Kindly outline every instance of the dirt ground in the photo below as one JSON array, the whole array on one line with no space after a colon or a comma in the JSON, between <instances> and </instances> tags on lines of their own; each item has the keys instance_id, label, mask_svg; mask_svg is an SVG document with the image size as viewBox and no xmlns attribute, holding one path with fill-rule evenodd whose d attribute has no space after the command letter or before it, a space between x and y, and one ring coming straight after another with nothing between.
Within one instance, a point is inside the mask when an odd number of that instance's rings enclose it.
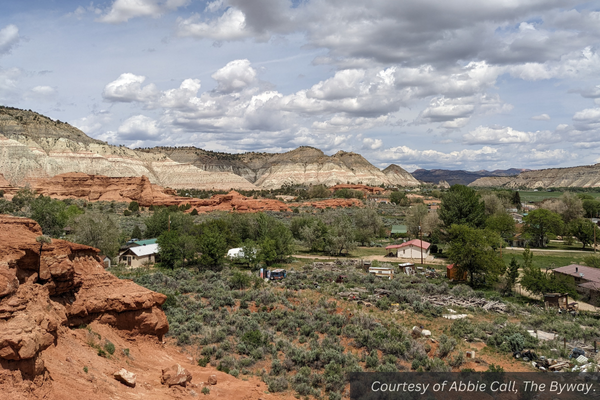
<instances>
[{"instance_id":1,"label":"dirt ground","mask_svg":"<svg viewBox=\"0 0 600 400\"><path fill-rule=\"evenodd\" d=\"M42 353L42 358L50 375L43 384L37 385L27 382L9 382L5 379L0 379L0 389L5 394L0 397L13 400L32 399L65 400L98 399L122 400L137 399L151 400L204 398L202 391L203 387L208 386L211 392L205 398L253 400L283 399L290 400L295 398L290 394L269 394L265 383L257 377L239 379L208 366L204 368L195 364L193 359L173 344L160 342L153 336L132 336L106 325L92 323L89 328L98 335L92 334L86 329L74 329L62 328L58 343ZM179 386L167 387L160 382L161 371L175 364L179 364L188 370L193 377L191 383L185 388ZM115 346L115 353L107 358L98 356L97 351L88 344L92 339L98 343L105 339L110 340ZM114 379L113 373L123 368L137 375L137 385L133 388L128 387ZM207 384L210 375L217 375L217 385ZM129 357L124 353L123 349L128 349Z\"/></svg>"}]
</instances>

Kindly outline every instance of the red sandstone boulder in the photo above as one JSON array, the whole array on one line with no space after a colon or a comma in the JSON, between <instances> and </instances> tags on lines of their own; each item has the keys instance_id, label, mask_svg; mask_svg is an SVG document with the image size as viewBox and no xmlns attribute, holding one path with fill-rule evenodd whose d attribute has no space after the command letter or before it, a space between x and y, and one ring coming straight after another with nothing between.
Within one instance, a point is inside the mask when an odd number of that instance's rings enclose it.
<instances>
[{"instance_id":1,"label":"red sandstone boulder","mask_svg":"<svg viewBox=\"0 0 600 400\"><path fill-rule=\"evenodd\" d=\"M191 373L181 366L181 365L177 364L162 370L161 383L169 386L169 387L173 386L178 385L185 387L192 379Z\"/></svg>"}]
</instances>

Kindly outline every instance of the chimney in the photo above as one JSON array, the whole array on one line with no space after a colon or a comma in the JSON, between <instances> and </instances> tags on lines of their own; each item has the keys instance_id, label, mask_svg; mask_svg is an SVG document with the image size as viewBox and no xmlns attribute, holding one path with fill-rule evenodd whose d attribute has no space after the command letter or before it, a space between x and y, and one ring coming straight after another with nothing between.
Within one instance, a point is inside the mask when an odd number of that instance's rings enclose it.
<instances>
[{"instance_id":1,"label":"chimney","mask_svg":"<svg viewBox=\"0 0 600 400\"><path fill-rule=\"evenodd\" d=\"M576 272L575 270L576 274L578 271L578 267L576 267Z\"/></svg>"}]
</instances>

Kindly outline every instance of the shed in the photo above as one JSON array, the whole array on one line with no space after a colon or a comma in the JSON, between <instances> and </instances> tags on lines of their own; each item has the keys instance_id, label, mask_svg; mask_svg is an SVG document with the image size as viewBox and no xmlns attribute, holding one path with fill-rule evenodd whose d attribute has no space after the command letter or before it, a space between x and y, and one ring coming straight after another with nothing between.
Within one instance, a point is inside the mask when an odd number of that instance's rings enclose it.
<instances>
[{"instance_id":1,"label":"shed","mask_svg":"<svg viewBox=\"0 0 600 400\"><path fill-rule=\"evenodd\" d=\"M465 271L461 277L458 271L458 267L454 264L451 264L446 267L447 269L447 278L451 280L458 281L466 281L467 279L467 272Z\"/></svg>"}]
</instances>

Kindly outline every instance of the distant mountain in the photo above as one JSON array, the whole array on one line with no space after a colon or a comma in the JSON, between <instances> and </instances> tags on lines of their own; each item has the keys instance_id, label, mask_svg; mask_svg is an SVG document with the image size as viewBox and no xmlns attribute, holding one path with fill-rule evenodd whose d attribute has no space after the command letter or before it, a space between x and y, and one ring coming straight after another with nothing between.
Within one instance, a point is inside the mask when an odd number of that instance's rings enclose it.
<instances>
[{"instance_id":1,"label":"distant mountain","mask_svg":"<svg viewBox=\"0 0 600 400\"><path fill-rule=\"evenodd\" d=\"M489 177L500 177L515 176L527 170L523 169L510 168L506 170L499 170L489 171L485 170L475 171L456 170L434 169L430 170L422 169L415 170L411 175L420 181L424 182L437 184L441 181L445 181L451 185L458 184L467 185L480 178Z\"/></svg>"},{"instance_id":2,"label":"distant mountain","mask_svg":"<svg viewBox=\"0 0 600 400\"><path fill-rule=\"evenodd\" d=\"M528 188L528 189L557 187L555 188L580 187L600 187L600 164L564 168L554 168L539 170L526 171L515 176L507 177L482 177L471 183L469 186L474 187L503 187L513 189Z\"/></svg>"}]
</instances>

